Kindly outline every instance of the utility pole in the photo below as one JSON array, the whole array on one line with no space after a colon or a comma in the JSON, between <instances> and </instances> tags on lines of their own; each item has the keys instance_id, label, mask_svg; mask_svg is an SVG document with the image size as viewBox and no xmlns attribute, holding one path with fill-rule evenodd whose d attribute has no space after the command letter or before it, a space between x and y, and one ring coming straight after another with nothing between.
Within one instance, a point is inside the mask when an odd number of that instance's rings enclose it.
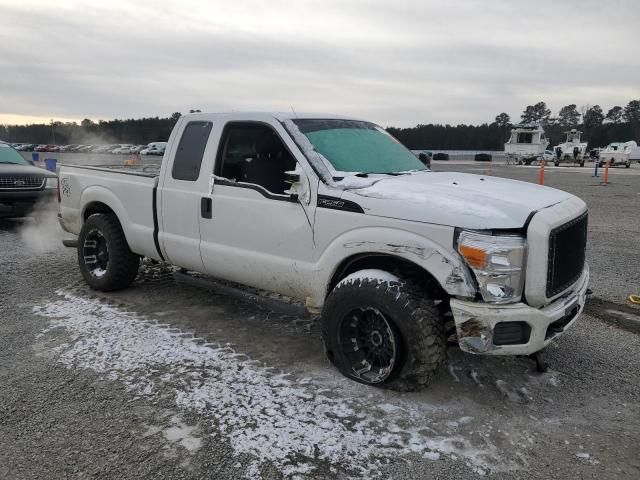
<instances>
[{"instance_id":1,"label":"utility pole","mask_svg":"<svg viewBox=\"0 0 640 480\"><path fill-rule=\"evenodd\" d=\"M54 145L56 144L55 131L55 124L53 119L51 119L51 126L53 139L53 143Z\"/></svg>"}]
</instances>

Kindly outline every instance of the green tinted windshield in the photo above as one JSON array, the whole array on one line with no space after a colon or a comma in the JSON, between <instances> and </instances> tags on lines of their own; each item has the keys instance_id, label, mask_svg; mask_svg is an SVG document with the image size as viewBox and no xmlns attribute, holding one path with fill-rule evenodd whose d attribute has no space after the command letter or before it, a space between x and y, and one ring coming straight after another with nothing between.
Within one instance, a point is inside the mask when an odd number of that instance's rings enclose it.
<instances>
[{"instance_id":1,"label":"green tinted windshield","mask_svg":"<svg viewBox=\"0 0 640 480\"><path fill-rule=\"evenodd\" d=\"M330 119L297 119L292 121L312 144L315 150L325 157L338 172L386 173L401 172L411 170L425 170L424 165L408 150L384 130L372 123L352 120Z\"/></svg>"},{"instance_id":2,"label":"green tinted windshield","mask_svg":"<svg viewBox=\"0 0 640 480\"><path fill-rule=\"evenodd\" d=\"M8 164L29 165L30 163L23 158L19 153L8 145L0 144L0 164Z\"/></svg>"}]
</instances>

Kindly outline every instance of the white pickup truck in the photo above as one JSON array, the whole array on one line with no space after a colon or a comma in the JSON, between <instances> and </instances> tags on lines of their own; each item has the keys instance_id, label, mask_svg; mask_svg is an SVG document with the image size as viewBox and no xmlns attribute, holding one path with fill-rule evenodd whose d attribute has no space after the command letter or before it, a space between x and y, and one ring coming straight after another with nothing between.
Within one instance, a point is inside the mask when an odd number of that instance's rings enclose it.
<instances>
[{"instance_id":1,"label":"white pickup truck","mask_svg":"<svg viewBox=\"0 0 640 480\"><path fill-rule=\"evenodd\" d=\"M66 231L78 235L77 247L80 270L87 283L98 291L125 288L135 279L141 257L165 261L185 269L304 300L308 308L322 312L323 336L328 357L343 374L362 383L411 390L429 383L444 358L447 340L456 336L462 350L476 354L525 355L540 351L576 321L584 306L589 275L585 259L587 208L583 201L569 193L542 186L488 176L430 171L383 129L370 122L334 116L260 113L197 114L184 115L174 127L159 172L123 171L97 167L63 165L60 170L60 223Z\"/></svg>"}]
</instances>

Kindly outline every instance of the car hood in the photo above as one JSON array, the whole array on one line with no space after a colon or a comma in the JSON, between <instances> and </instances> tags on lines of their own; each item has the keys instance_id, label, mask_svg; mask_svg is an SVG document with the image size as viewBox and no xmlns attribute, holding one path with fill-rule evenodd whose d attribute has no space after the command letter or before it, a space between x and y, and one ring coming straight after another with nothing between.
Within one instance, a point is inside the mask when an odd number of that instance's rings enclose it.
<instances>
[{"instance_id":1,"label":"car hood","mask_svg":"<svg viewBox=\"0 0 640 480\"><path fill-rule=\"evenodd\" d=\"M394 177L384 177L377 179L362 187L355 185L345 189L341 198L359 204L367 214L472 229L510 229L523 227L531 213L558 203L573 196L564 191L525 182L488 176L450 172L435 172L429 171Z\"/></svg>"},{"instance_id":2,"label":"car hood","mask_svg":"<svg viewBox=\"0 0 640 480\"><path fill-rule=\"evenodd\" d=\"M40 175L48 177L55 177L55 174L42 168L36 167L37 166L10 164L0 163L0 175Z\"/></svg>"}]
</instances>

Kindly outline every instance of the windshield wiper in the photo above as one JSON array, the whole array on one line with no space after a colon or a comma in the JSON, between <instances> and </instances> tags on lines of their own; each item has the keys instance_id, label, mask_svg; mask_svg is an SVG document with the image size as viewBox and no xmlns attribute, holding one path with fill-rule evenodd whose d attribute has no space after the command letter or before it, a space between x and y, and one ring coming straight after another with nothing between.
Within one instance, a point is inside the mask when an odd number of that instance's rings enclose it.
<instances>
[{"instance_id":1,"label":"windshield wiper","mask_svg":"<svg viewBox=\"0 0 640 480\"><path fill-rule=\"evenodd\" d=\"M397 172L363 172L351 173L346 176L353 176L361 178L368 178L372 175L381 175L396 176L407 175L414 172L427 171L426 169L424 170L413 170ZM335 181L340 181L344 180L345 176L334 176L333 179Z\"/></svg>"}]
</instances>

